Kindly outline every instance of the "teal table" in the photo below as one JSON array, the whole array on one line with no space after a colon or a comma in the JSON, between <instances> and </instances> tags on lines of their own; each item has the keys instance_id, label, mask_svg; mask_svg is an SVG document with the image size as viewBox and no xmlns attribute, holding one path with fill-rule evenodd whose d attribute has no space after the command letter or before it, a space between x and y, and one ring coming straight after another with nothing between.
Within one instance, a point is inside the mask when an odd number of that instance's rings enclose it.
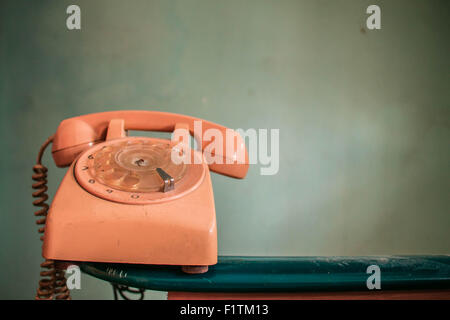
<instances>
[{"instance_id":1,"label":"teal table","mask_svg":"<svg viewBox=\"0 0 450 320\"><path fill-rule=\"evenodd\" d=\"M380 270L382 290L450 290L450 256L435 256L385 256L363 257L254 257L220 256L216 265L210 267L207 273L194 275L182 273L180 266L157 266L122 264L84 263L80 265L82 271L95 277L123 286L154 290L174 292L233 293L266 293L327 292L368 291L367 282L372 273L367 273L367 268L372 265L378 266Z\"/></svg>"}]
</instances>

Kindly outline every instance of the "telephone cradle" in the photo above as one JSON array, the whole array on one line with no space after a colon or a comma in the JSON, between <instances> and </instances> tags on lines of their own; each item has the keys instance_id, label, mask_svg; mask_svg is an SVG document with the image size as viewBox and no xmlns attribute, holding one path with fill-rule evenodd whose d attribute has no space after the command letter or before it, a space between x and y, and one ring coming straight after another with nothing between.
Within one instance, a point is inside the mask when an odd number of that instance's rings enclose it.
<instances>
[{"instance_id":1,"label":"telephone cradle","mask_svg":"<svg viewBox=\"0 0 450 320\"><path fill-rule=\"evenodd\" d=\"M208 267L217 263L217 237L214 201L210 171L240 179L244 178L248 169L248 156L244 141L238 133L218 124L183 115L151 111L114 111L86 115L62 120L55 134L48 139L41 149L34 170L34 204L42 208L34 214L41 218L37 223L44 226L38 231L44 233L42 254L46 260L41 266L45 269L58 269L77 262L93 262L180 266L185 273L207 273ZM41 163L43 152L51 142L54 163L59 167L69 167L49 207L45 202L47 169ZM58 292L53 277L44 271L37 297L49 298ZM174 132L171 139L128 136L128 130ZM213 144L217 139L204 140L200 133L209 130L223 135L223 145ZM198 146L197 151L188 146L189 135L194 136ZM174 161L174 155L178 156L184 161ZM224 138L232 133L232 139Z\"/></svg>"}]
</instances>

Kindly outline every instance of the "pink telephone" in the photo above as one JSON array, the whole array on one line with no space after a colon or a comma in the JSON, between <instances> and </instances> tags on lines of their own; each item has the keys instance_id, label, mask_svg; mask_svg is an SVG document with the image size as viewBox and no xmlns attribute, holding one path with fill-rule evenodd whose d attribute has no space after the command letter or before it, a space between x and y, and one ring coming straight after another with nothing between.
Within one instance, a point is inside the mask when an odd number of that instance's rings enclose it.
<instances>
[{"instance_id":1,"label":"pink telephone","mask_svg":"<svg viewBox=\"0 0 450 320\"><path fill-rule=\"evenodd\" d=\"M37 223L45 226L38 231L44 232L43 255L46 260L41 266L49 270L40 272L46 279L41 280L36 298L69 297L61 268L64 264L82 261L143 264L178 265L187 273L201 273L217 262L217 239L214 200L209 170L235 178L244 178L248 169L248 156L243 139L236 132L214 123L187 116L162 112L144 111L116 111L85 115L68 119L61 122L55 134L48 139L39 152L37 163L34 167L34 197L39 198L33 203L42 208L34 214L43 217ZM200 126L202 132L211 129L226 136L231 133L235 139L224 139L223 148L210 148L211 141L205 141L197 136L201 150L191 150L190 161L174 163L171 157L173 152L183 153L178 141L144 137L127 137L127 130L138 130L172 132L176 129L185 129L193 136L195 126ZM50 208L46 203L46 169L41 163L42 154L51 141L53 159L58 167L70 167L59 187ZM205 156L213 156L220 161L206 165Z\"/></svg>"}]
</instances>

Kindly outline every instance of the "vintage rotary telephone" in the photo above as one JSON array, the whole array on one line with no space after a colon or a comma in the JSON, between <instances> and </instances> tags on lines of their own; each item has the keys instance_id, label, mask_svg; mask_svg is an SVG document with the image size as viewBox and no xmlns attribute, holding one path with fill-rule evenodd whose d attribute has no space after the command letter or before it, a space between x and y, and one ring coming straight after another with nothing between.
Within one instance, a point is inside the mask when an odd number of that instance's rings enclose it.
<instances>
[{"instance_id":1,"label":"vintage rotary telephone","mask_svg":"<svg viewBox=\"0 0 450 320\"><path fill-rule=\"evenodd\" d=\"M33 197L38 198L32 203L41 208L34 214L40 217L37 223L42 226L38 231L43 234L43 255L46 260L40 265L43 269L36 299L70 299L69 291L65 284L64 265L83 261L98 262L167 265L179 265L186 273L202 273L208 271L208 266L217 263L217 242L215 208L209 170L235 178L244 178L248 169L248 156L244 141L238 133L217 124L187 116L162 112L144 111L114 111L84 115L67 119L61 122L55 134L48 138L40 149L34 171ZM199 148L190 152L188 163L172 161L171 152L183 153L185 142L145 137L127 137L127 130L174 132L179 129L184 130L196 138ZM57 167L70 167L58 188L50 208L47 204L47 168L41 164L43 152L52 143L52 154ZM210 130L223 135L223 148L208 148L214 139L206 141L194 135L196 126L203 132ZM213 156L220 161L206 163L205 156ZM234 138L226 139L230 134Z\"/></svg>"}]
</instances>

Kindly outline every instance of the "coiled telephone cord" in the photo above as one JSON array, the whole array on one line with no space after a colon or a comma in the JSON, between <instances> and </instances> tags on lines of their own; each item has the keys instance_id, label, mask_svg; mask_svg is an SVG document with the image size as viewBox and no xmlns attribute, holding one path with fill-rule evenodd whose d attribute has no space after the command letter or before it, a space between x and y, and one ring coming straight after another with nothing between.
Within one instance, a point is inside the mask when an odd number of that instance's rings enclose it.
<instances>
[{"instance_id":1,"label":"coiled telephone cord","mask_svg":"<svg viewBox=\"0 0 450 320\"><path fill-rule=\"evenodd\" d=\"M36 222L39 226L38 232L42 234L40 238L43 242L44 237L46 218L48 213L49 205L45 202L48 200L47 189L47 173L48 169L41 163L43 154L48 145L53 141L54 135L51 135L40 148L36 163L33 167L34 173L31 178L35 181L31 187L35 190L32 194L33 198L37 199L33 201L33 205L39 208L34 214L38 218ZM70 292L66 284L66 279L64 274L64 270L61 270L55 266L55 261L46 259L40 266L43 270L39 273L41 277L35 299L38 300L51 300L55 299L60 300L71 300Z\"/></svg>"}]
</instances>

